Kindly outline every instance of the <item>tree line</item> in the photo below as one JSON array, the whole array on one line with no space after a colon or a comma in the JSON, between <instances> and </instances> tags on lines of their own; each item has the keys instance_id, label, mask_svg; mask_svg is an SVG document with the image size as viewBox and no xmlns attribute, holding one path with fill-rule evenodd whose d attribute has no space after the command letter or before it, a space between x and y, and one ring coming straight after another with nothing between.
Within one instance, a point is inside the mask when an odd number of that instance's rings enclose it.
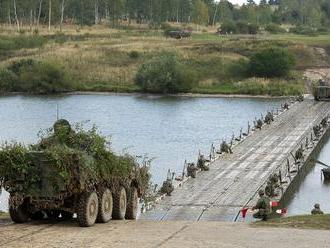
<instances>
[{"instance_id":1,"label":"tree line","mask_svg":"<svg viewBox=\"0 0 330 248\"><path fill-rule=\"evenodd\" d=\"M226 0L214 1L216 0L0 0L0 22L8 24L19 29L23 26L29 26L36 29L41 25L47 25L50 30L54 25L61 29L64 24L69 24L90 25L103 23L107 23L113 27L118 27L124 25L129 25L133 22L140 24L148 24L155 27L159 26L162 22L194 23L204 25L216 25L219 23L240 21L260 25L266 25L272 23L281 24L285 23L297 25L305 25L315 27L325 26L330 24L330 0L263 0L257 5L253 0L249 0L242 6L234 5Z\"/></svg>"}]
</instances>

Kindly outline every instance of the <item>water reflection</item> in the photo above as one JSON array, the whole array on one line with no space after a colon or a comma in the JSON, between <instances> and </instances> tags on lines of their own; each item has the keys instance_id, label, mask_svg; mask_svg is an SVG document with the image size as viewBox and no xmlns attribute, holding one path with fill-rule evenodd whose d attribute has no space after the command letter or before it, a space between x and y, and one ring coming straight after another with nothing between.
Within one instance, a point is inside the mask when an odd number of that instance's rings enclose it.
<instances>
[{"instance_id":1,"label":"water reflection","mask_svg":"<svg viewBox=\"0 0 330 248\"><path fill-rule=\"evenodd\" d=\"M326 213L330 213L330 181L324 180L322 173L322 169L326 167L313 163L309 166L307 175L301 183L299 187L293 195L291 199L288 204L288 215L309 214L315 203L319 203L321 205L321 209ZM328 140L322 149L320 153L315 157L319 160L325 163L330 165L330 140Z\"/></svg>"}]
</instances>

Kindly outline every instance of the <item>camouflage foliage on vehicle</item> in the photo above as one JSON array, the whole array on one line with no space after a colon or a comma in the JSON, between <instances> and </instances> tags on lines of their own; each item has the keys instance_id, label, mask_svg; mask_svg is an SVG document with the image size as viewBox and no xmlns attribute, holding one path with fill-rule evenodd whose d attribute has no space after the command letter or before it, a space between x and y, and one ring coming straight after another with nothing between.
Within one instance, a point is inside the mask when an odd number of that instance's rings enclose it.
<instances>
[{"instance_id":1,"label":"camouflage foliage on vehicle","mask_svg":"<svg viewBox=\"0 0 330 248\"><path fill-rule=\"evenodd\" d=\"M111 150L110 145L106 138L100 135L96 127L86 130L80 125L76 125L73 129L68 122L63 125L55 126L47 131L42 135L40 140L37 144L26 146L17 143L11 144L4 144L0 149L0 185L10 192L21 192L27 195L31 195L40 194L40 185L45 176L41 174L40 166L37 166L37 160L42 160L42 163L50 163L53 170L47 173L48 181L52 181L54 190L60 190L63 183L67 190L73 191L83 189L88 189L101 182L117 181L114 179L136 178L144 190L148 187L150 179L149 168L140 167L135 158L129 154L119 155L114 154ZM78 184L81 189L76 189Z\"/></svg>"}]
</instances>

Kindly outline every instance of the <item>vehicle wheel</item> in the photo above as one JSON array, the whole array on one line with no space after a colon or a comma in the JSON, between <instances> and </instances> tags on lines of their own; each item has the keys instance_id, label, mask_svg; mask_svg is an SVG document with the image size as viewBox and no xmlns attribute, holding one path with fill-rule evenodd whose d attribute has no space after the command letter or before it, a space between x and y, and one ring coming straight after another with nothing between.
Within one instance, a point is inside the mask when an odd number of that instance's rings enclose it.
<instances>
[{"instance_id":1,"label":"vehicle wheel","mask_svg":"<svg viewBox=\"0 0 330 248\"><path fill-rule=\"evenodd\" d=\"M106 223L110 221L112 217L113 209L113 198L110 189L106 188L105 190L100 193L99 200L99 206L98 213L97 222L102 223Z\"/></svg>"},{"instance_id":2,"label":"vehicle wheel","mask_svg":"<svg viewBox=\"0 0 330 248\"><path fill-rule=\"evenodd\" d=\"M45 216L43 211L38 211L32 214L30 214L30 218L33 220L40 220L44 219Z\"/></svg>"},{"instance_id":3,"label":"vehicle wheel","mask_svg":"<svg viewBox=\"0 0 330 248\"><path fill-rule=\"evenodd\" d=\"M77 216L78 222L81 227L88 227L92 226L95 222L98 214L98 198L96 192L91 192L83 194L82 195L79 200L78 205Z\"/></svg>"},{"instance_id":4,"label":"vehicle wheel","mask_svg":"<svg viewBox=\"0 0 330 248\"><path fill-rule=\"evenodd\" d=\"M61 211L60 213L61 215L61 219L64 220L69 220L73 218L73 213L65 211Z\"/></svg>"},{"instance_id":5,"label":"vehicle wheel","mask_svg":"<svg viewBox=\"0 0 330 248\"><path fill-rule=\"evenodd\" d=\"M132 187L130 191L130 193L127 205L126 215L126 219L132 220L136 220L137 216L138 206L138 191L136 187Z\"/></svg>"},{"instance_id":6,"label":"vehicle wheel","mask_svg":"<svg viewBox=\"0 0 330 248\"><path fill-rule=\"evenodd\" d=\"M18 223L24 223L28 221L29 219L29 215L27 211L26 206L27 205L23 204L17 208L16 209L11 206L10 206L9 210L10 216L13 222Z\"/></svg>"},{"instance_id":7,"label":"vehicle wheel","mask_svg":"<svg viewBox=\"0 0 330 248\"><path fill-rule=\"evenodd\" d=\"M60 214L61 213L57 210L48 210L47 212L46 210L47 217L51 219L58 219Z\"/></svg>"},{"instance_id":8,"label":"vehicle wheel","mask_svg":"<svg viewBox=\"0 0 330 248\"><path fill-rule=\"evenodd\" d=\"M124 187L120 187L118 191L114 193L113 198L113 211L112 215L113 219L117 220L121 220L125 219L126 212L127 198L126 191Z\"/></svg>"}]
</instances>

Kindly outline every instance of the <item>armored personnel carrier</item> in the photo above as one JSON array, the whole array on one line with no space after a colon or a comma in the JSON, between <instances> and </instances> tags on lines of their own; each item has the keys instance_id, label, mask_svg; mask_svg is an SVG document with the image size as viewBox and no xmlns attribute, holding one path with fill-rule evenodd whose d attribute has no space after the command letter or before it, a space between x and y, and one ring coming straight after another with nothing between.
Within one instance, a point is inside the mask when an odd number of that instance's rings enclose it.
<instances>
[{"instance_id":1,"label":"armored personnel carrier","mask_svg":"<svg viewBox=\"0 0 330 248\"><path fill-rule=\"evenodd\" d=\"M149 184L150 175L147 168L138 164L132 156L127 155L119 156L114 154L108 147L105 138L97 134L96 129L85 131L79 128L74 130L66 120L59 120L55 124L51 133L37 144L28 147L18 144L6 145L0 149L0 186L4 187L10 194L9 203L9 212L13 221L17 223L23 223L31 219L39 219L48 218L65 219L72 218L76 214L79 225L83 227L90 227L96 222L105 223L113 219L137 219L138 199L143 196Z\"/></svg>"},{"instance_id":2,"label":"armored personnel carrier","mask_svg":"<svg viewBox=\"0 0 330 248\"><path fill-rule=\"evenodd\" d=\"M320 101L330 100L330 83L325 80L321 79L321 81L320 79L315 87L314 85L313 92L315 100Z\"/></svg>"}]
</instances>

